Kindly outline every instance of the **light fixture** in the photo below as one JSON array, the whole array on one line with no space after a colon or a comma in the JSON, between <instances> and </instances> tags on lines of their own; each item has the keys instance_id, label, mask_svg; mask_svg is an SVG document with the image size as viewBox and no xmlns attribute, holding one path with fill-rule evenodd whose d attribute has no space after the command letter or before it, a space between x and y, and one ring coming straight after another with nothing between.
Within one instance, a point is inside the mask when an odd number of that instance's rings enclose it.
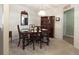
<instances>
[{"instance_id":1,"label":"light fixture","mask_svg":"<svg viewBox=\"0 0 79 59\"><path fill-rule=\"evenodd\" d=\"M56 21L60 21L60 17L56 17Z\"/></svg>"},{"instance_id":2,"label":"light fixture","mask_svg":"<svg viewBox=\"0 0 79 59\"><path fill-rule=\"evenodd\" d=\"M38 13L39 16L45 16L46 14L47 13L43 10L40 10Z\"/></svg>"}]
</instances>

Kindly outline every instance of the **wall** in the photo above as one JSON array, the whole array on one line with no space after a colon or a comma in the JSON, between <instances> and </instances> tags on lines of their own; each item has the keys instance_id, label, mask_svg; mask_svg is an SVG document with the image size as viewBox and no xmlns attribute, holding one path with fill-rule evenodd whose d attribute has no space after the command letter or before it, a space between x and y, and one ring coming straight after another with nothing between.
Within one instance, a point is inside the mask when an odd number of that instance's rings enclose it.
<instances>
[{"instance_id":1,"label":"wall","mask_svg":"<svg viewBox=\"0 0 79 59\"><path fill-rule=\"evenodd\" d=\"M60 17L60 21L56 21L56 18L55 21L55 34L54 34L56 39L63 39L63 9L60 5L60 7L53 7L53 6L49 9L45 7L45 9L42 9L46 12L46 16L53 16ZM38 15L39 21L40 23L40 19ZM38 12L39 12L39 11L38 10Z\"/></svg>"},{"instance_id":2,"label":"wall","mask_svg":"<svg viewBox=\"0 0 79 59\"><path fill-rule=\"evenodd\" d=\"M53 7L52 5L52 7L48 9L48 8L45 7L43 10L46 12L46 16L51 16L60 17L60 21L56 21L56 18L55 21L55 34L54 34L56 39L63 39L63 9L60 5L60 7ZM41 22L40 19L39 15L38 18L39 22ZM38 10L37 12L39 12Z\"/></svg>"},{"instance_id":3,"label":"wall","mask_svg":"<svg viewBox=\"0 0 79 59\"><path fill-rule=\"evenodd\" d=\"M41 20L40 22L40 16L38 16L38 13L40 9L38 10L39 9L35 9L32 7L27 6L29 5L23 6L25 5L10 5L10 15L9 22L10 20L9 25L9 29L13 31L13 39L17 39L17 32L18 34L17 29L17 25L20 24L20 13L22 10L26 10L28 12L29 16L29 24L31 24L32 23L36 25L40 25ZM60 21L58 22L59 21L55 21L55 38L62 39L63 37L63 25L62 27L63 23L63 9L58 7L53 7L53 6L49 9L45 7L43 10L45 10L46 14L46 16L55 16L60 17ZM25 26L19 26L22 28L27 27Z\"/></svg>"},{"instance_id":4,"label":"wall","mask_svg":"<svg viewBox=\"0 0 79 59\"><path fill-rule=\"evenodd\" d=\"M55 10L55 15L56 17L60 17L60 21L55 21L55 37L58 39L63 39L63 8L61 7L57 8Z\"/></svg>"},{"instance_id":5,"label":"wall","mask_svg":"<svg viewBox=\"0 0 79 59\"><path fill-rule=\"evenodd\" d=\"M2 13L3 13L2 9L3 5L0 4L0 55L4 54L3 53L3 35L2 24Z\"/></svg>"},{"instance_id":6,"label":"wall","mask_svg":"<svg viewBox=\"0 0 79 59\"><path fill-rule=\"evenodd\" d=\"M2 28L2 5L0 3L0 28Z\"/></svg>"},{"instance_id":7,"label":"wall","mask_svg":"<svg viewBox=\"0 0 79 59\"><path fill-rule=\"evenodd\" d=\"M79 23L79 5L77 4L75 5L71 5L71 7L69 7L66 9L64 9L64 11L69 9L74 8L74 47L79 49L79 25L78 27Z\"/></svg>"},{"instance_id":8,"label":"wall","mask_svg":"<svg viewBox=\"0 0 79 59\"><path fill-rule=\"evenodd\" d=\"M27 6L25 7L21 5L10 5L10 12L9 25L9 29L12 30L13 35L13 39L17 39L18 35L16 34L18 34L17 27L18 23L20 25L20 12L24 10L28 12L29 15L28 20L28 24L34 24L34 22L37 26L38 23L37 23L36 19L37 20L35 11ZM19 26L21 27L19 28L25 28L29 26ZM36 22L35 22L35 21L36 21Z\"/></svg>"},{"instance_id":9,"label":"wall","mask_svg":"<svg viewBox=\"0 0 79 59\"><path fill-rule=\"evenodd\" d=\"M75 15L74 13L75 17L75 24L74 27L75 25L74 32L74 47L78 48L79 50L79 5L75 5Z\"/></svg>"},{"instance_id":10,"label":"wall","mask_svg":"<svg viewBox=\"0 0 79 59\"><path fill-rule=\"evenodd\" d=\"M9 54L9 5L8 4L4 4L3 7L3 13L2 17L3 29L3 54Z\"/></svg>"}]
</instances>

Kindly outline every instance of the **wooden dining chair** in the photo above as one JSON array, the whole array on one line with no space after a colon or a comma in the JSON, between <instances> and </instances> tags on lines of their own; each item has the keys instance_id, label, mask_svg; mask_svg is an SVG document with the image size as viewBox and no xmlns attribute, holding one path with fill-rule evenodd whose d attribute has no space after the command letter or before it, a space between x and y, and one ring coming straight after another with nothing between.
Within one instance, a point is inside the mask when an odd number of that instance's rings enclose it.
<instances>
[{"instance_id":1,"label":"wooden dining chair","mask_svg":"<svg viewBox=\"0 0 79 59\"><path fill-rule=\"evenodd\" d=\"M32 31L33 30L34 31L35 24L34 26L34 24L30 24L29 26L29 30Z\"/></svg>"},{"instance_id":2,"label":"wooden dining chair","mask_svg":"<svg viewBox=\"0 0 79 59\"><path fill-rule=\"evenodd\" d=\"M43 43L47 43L45 44L49 45L49 40L50 42L49 37L49 30L47 26L47 28L43 28L41 25L41 35L42 39L41 39Z\"/></svg>"},{"instance_id":3,"label":"wooden dining chair","mask_svg":"<svg viewBox=\"0 0 79 59\"><path fill-rule=\"evenodd\" d=\"M19 37L18 46L19 46L22 39L22 43L23 51L25 47L24 47L27 40L28 43L29 36L28 38L28 33L25 31L23 34L20 30L20 28L18 24L17 26Z\"/></svg>"},{"instance_id":4,"label":"wooden dining chair","mask_svg":"<svg viewBox=\"0 0 79 59\"><path fill-rule=\"evenodd\" d=\"M35 43L39 41L38 37L39 39L38 35L38 31L39 32L37 27L34 27L33 31L30 33L30 42L28 43L32 43L33 47L33 50L35 50Z\"/></svg>"},{"instance_id":5,"label":"wooden dining chair","mask_svg":"<svg viewBox=\"0 0 79 59\"><path fill-rule=\"evenodd\" d=\"M18 32L19 36L18 47L20 45L21 39L23 39L22 33L21 33L19 25L17 25Z\"/></svg>"},{"instance_id":6,"label":"wooden dining chair","mask_svg":"<svg viewBox=\"0 0 79 59\"><path fill-rule=\"evenodd\" d=\"M37 41L38 43L40 36L40 27L38 26L34 27L36 28L35 32L36 30Z\"/></svg>"},{"instance_id":7,"label":"wooden dining chair","mask_svg":"<svg viewBox=\"0 0 79 59\"><path fill-rule=\"evenodd\" d=\"M11 40L10 41L12 42L12 31L9 31L9 37Z\"/></svg>"},{"instance_id":8,"label":"wooden dining chair","mask_svg":"<svg viewBox=\"0 0 79 59\"><path fill-rule=\"evenodd\" d=\"M42 37L41 26L37 26L37 41L40 45L40 48L42 48Z\"/></svg>"}]
</instances>

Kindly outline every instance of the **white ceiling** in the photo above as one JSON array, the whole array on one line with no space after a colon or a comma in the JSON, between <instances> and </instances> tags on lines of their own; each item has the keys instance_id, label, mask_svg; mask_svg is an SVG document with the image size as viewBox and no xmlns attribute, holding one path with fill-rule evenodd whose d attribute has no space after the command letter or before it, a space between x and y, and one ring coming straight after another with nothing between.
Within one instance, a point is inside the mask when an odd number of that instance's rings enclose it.
<instances>
[{"instance_id":1,"label":"white ceiling","mask_svg":"<svg viewBox=\"0 0 79 59\"><path fill-rule=\"evenodd\" d=\"M45 10L48 14L50 10L50 12L53 11L53 13L58 11L58 9L60 9L64 7L64 6L68 4L13 4L9 6L11 6L11 11L14 10L12 11L16 10L15 11L22 9L20 10L24 9L24 10L28 8L33 11L35 12L39 12L41 10ZM16 6L16 8L12 8L15 7ZM16 9L17 7L18 9ZM19 7L20 7L21 8L19 8Z\"/></svg>"},{"instance_id":2,"label":"white ceiling","mask_svg":"<svg viewBox=\"0 0 79 59\"><path fill-rule=\"evenodd\" d=\"M60 7L66 5L64 4L24 4L26 5L34 7Z\"/></svg>"},{"instance_id":3,"label":"white ceiling","mask_svg":"<svg viewBox=\"0 0 79 59\"><path fill-rule=\"evenodd\" d=\"M66 4L24 4L20 6L23 6L27 7L27 6L34 9L35 10L48 9L57 8L61 7L59 8L63 8Z\"/></svg>"}]
</instances>

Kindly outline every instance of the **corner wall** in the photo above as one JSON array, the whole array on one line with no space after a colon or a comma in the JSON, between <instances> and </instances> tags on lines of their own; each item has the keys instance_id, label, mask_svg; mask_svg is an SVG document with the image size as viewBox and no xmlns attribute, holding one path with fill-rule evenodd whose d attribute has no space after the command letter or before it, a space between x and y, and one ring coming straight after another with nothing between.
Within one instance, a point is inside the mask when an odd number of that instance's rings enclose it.
<instances>
[{"instance_id":1,"label":"corner wall","mask_svg":"<svg viewBox=\"0 0 79 59\"><path fill-rule=\"evenodd\" d=\"M74 30L74 47L78 48L79 50L79 5L75 5L75 23L74 27L75 25Z\"/></svg>"},{"instance_id":2,"label":"corner wall","mask_svg":"<svg viewBox=\"0 0 79 59\"><path fill-rule=\"evenodd\" d=\"M2 22L2 16L3 10L2 12L3 6L4 5L0 4L0 55L4 54L3 53L3 33Z\"/></svg>"},{"instance_id":3,"label":"corner wall","mask_svg":"<svg viewBox=\"0 0 79 59\"><path fill-rule=\"evenodd\" d=\"M4 4L3 7L3 14L2 18L3 30L3 54L6 55L7 54L8 56L9 52L9 22L8 24L9 20L9 5L8 4Z\"/></svg>"}]
</instances>

